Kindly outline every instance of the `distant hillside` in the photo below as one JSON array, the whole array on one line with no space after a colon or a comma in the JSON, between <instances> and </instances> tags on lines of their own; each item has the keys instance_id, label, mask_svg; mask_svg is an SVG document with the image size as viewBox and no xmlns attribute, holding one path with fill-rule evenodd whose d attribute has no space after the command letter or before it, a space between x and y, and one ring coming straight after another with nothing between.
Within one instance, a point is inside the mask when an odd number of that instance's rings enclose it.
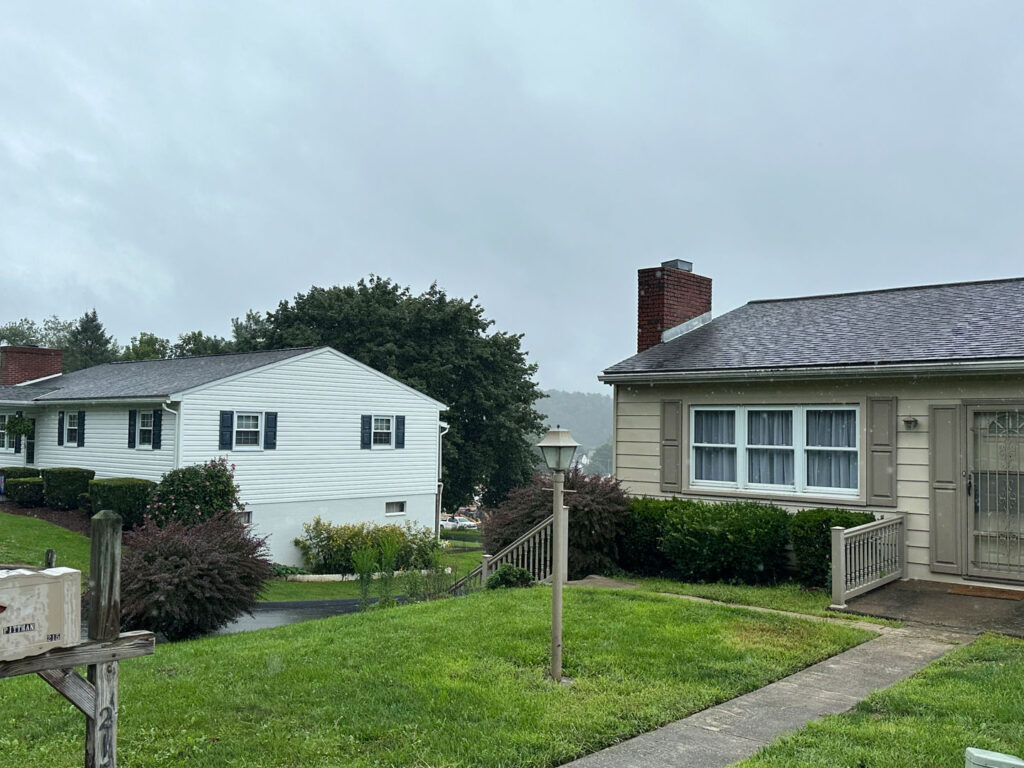
<instances>
[{"instance_id":1,"label":"distant hillside","mask_svg":"<svg viewBox=\"0 0 1024 768\"><path fill-rule=\"evenodd\" d=\"M541 413L546 415L546 424L550 428L558 424L571 431L574 438L587 450L601 446L611 438L612 430L612 401L610 395L552 390L544 391L548 397L539 400L535 407Z\"/></svg>"}]
</instances>

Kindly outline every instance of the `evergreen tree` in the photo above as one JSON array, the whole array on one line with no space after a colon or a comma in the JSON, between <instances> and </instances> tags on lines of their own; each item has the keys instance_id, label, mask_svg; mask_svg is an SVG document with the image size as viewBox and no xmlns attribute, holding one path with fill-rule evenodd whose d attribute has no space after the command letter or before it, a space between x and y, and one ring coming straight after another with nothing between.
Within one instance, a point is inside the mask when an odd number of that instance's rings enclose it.
<instances>
[{"instance_id":1,"label":"evergreen tree","mask_svg":"<svg viewBox=\"0 0 1024 768\"><path fill-rule=\"evenodd\" d=\"M84 313L70 331L64 348L63 369L67 373L116 360L119 354L119 348L113 337L107 334L103 325L98 318L97 311L93 309Z\"/></svg>"}]
</instances>

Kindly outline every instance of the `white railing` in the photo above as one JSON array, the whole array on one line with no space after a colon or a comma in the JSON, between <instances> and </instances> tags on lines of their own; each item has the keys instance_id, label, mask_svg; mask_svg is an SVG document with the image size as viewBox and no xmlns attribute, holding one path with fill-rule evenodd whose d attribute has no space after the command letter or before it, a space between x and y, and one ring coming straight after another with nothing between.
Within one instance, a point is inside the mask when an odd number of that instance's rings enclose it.
<instances>
[{"instance_id":1,"label":"white railing","mask_svg":"<svg viewBox=\"0 0 1024 768\"><path fill-rule=\"evenodd\" d=\"M551 577L553 566L553 516L549 516L493 556L485 553L482 557L482 563L452 585L449 592L457 593L484 586L490 574L503 564L507 563L528 570L535 581L543 581Z\"/></svg>"},{"instance_id":2,"label":"white railing","mask_svg":"<svg viewBox=\"0 0 1024 768\"><path fill-rule=\"evenodd\" d=\"M904 515L899 514L849 529L838 527L831 528L832 573L832 608L844 608L847 600L905 576L905 532Z\"/></svg>"}]
</instances>

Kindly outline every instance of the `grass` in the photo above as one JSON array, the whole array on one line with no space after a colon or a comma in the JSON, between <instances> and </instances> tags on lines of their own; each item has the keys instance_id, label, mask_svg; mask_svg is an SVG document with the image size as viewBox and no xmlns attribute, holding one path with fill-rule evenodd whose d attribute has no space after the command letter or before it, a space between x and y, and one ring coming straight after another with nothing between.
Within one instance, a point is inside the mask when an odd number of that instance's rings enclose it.
<instances>
[{"instance_id":1,"label":"grass","mask_svg":"<svg viewBox=\"0 0 1024 768\"><path fill-rule=\"evenodd\" d=\"M345 616L270 630L158 646L156 656L126 661L121 666L119 755L126 768L181 765L207 766L553 766L761 686L869 638L870 634L853 628L688 602L632 591L572 589L565 596L565 673L576 680L573 686L555 686L545 679L550 637L550 589L483 591L463 598ZM22 677L0 684L0 748L5 764L37 768L80 762L82 716L34 677Z\"/></svg>"},{"instance_id":2,"label":"grass","mask_svg":"<svg viewBox=\"0 0 1024 768\"><path fill-rule=\"evenodd\" d=\"M90 558L90 543L87 537L40 519L0 512L0 563L43 567L46 550L51 548L57 551L57 565L81 570L84 576L88 573Z\"/></svg>"},{"instance_id":3,"label":"grass","mask_svg":"<svg viewBox=\"0 0 1024 768\"><path fill-rule=\"evenodd\" d=\"M826 610L831 602L831 595L825 590L811 590L794 583L785 583L768 586L733 585L718 583L702 584L681 582L665 578L626 576L625 580L637 584L639 588L651 591L694 596L733 604L768 608L815 616L825 616L896 626L900 623L877 618L847 614Z\"/></svg>"},{"instance_id":4,"label":"grass","mask_svg":"<svg viewBox=\"0 0 1024 768\"><path fill-rule=\"evenodd\" d=\"M744 768L793 768L865 766L899 766L903 768L962 768L965 749L970 746L1021 756L1024 750L1024 641L989 635L934 662L912 678L870 696L851 713L825 718L774 744L741 764Z\"/></svg>"}]
</instances>

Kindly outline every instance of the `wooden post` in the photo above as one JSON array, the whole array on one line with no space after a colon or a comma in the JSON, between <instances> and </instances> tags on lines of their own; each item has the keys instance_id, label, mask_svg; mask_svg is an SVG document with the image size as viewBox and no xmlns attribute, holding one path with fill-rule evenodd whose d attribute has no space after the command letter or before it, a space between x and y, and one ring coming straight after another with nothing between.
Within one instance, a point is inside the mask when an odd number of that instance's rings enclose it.
<instances>
[{"instance_id":1,"label":"wooden post","mask_svg":"<svg viewBox=\"0 0 1024 768\"><path fill-rule=\"evenodd\" d=\"M559 683L562 678L562 593L566 570L565 554L567 553L566 528L562 523L566 516L563 505L564 471L556 470L553 474L553 530L554 534L552 592L551 666L550 673L552 680Z\"/></svg>"},{"instance_id":2,"label":"wooden post","mask_svg":"<svg viewBox=\"0 0 1024 768\"><path fill-rule=\"evenodd\" d=\"M56 551L53 549L47 549L45 555L44 567L48 569L56 567L57 560L56 555Z\"/></svg>"},{"instance_id":3,"label":"wooden post","mask_svg":"<svg viewBox=\"0 0 1024 768\"><path fill-rule=\"evenodd\" d=\"M845 546L843 538L844 531L843 527L836 526L831 528L831 547L832 603L831 608L845 608L845 574L846 570L845 553Z\"/></svg>"},{"instance_id":4,"label":"wooden post","mask_svg":"<svg viewBox=\"0 0 1024 768\"><path fill-rule=\"evenodd\" d=\"M109 510L103 510L91 519L91 551L89 585L91 596L88 635L90 641L108 642L116 640L120 634L120 601L121 517ZM87 679L95 688L94 711L86 717L85 768L116 768L117 708L118 662L111 661L100 664L92 664L87 667Z\"/></svg>"},{"instance_id":5,"label":"wooden post","mask_svg":"<svg viewBox=\"0 0 1024 768\"><path fill-rule=\"evenodd\" d=\"M481 572L481 587L485 589L487 580L490 574L490 563L494 556L486 553L482 555Z\"/></svg>"}]
</instances>

